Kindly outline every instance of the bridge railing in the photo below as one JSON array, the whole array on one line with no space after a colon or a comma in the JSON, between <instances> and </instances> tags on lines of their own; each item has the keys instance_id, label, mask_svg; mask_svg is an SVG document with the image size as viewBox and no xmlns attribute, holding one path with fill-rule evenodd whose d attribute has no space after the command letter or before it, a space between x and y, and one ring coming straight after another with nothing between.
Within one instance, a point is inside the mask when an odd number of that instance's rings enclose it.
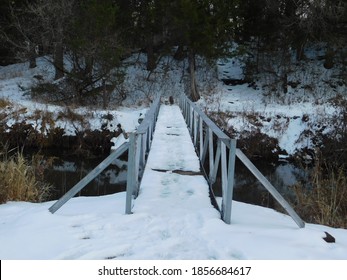
<instances>
[{"instance_id":1,"label":"bridge railing","mask_svg":"<svg viewBox=\"0 0 347 280\"><path fill-rule=\"evenodd\" d=\"M220 212L223 220L230 225L231 222L231 216L235 167L235 158L238 157L241 161L262 184L293 219L301 229L306 225L289 204L276 189L254 165L241 150L236 148L236 140L228 137L206 114L183 94L180 99L180 105L181 109L200 159L202 166L207 165L209 172L207 175L212 194L214 197L212 186L215 182L219 173L222 189L222 200Z\"/></svg>"},{"instance_id":2,"label":"bridge railing","mask_svg":"<svg viewBox=\"0 0 347 280\"><path fill-rule=\"evenodd\" d=\"M147 112L144 119L139 126L135 132L130 134L129 139L128 166L126 194L126 205L125 214L132 214L132 200L138 196L139 192L140 183L144 170L148 155L151 145L156 122L158 116L160 105L160 94L155 99L150 108Z\"/></svg>"},{"instance_id":3,"label":"bridge railing","mask_svg":"<svg viewBox=\"0 0 347 280\"><path fill-rule=\"evenodd\" d=\"M113 162L124 153L128 150L129 146L129 143L124 143L113 152L86 176L67 192L56 202L49 208L49 210L52 214L56 212L58 210L67 202L79 192L90 182L94 179Z\"/></svg>"},{"instance_id":4,"label":"bridge railing","mask_svg":"<svg viewBox=\"0 0 347 280\"><path fill-rule=\"evenodd\" d=\"M54 213L85 187L103 171L119 157L127 151L128 151L128 163L127 186L126 212L127 214L131 213L131 200L133 195L136 197L138 193L139 181L142 176L147 155L152 141L154 128L159 109L160 101L160 96L157 96L153 103L147 112L143 120L135 132L130 134L129 141L124 143L113 152L96 167L49 208L50 213Z\"/></svg>"}]
</instances>

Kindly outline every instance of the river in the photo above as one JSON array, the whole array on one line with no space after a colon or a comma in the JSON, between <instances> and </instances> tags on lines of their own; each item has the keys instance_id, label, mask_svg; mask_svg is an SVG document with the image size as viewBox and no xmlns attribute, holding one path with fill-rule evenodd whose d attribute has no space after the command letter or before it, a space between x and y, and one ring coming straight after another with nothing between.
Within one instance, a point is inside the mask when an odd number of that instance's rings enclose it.
<instances>
[{"instance_id":1,"label":"river","mask_svg":"<svg viewBox=\"0 0 347 280\"><path fill-rule=\"evenodd\" d=\"M77 183L102 161L104 158L84 159L69 156L57 158L52 165L45 170L45 180L53 186L51 199L58 199ZM253 162L263 174L276 188L283 196L289 199L294 197L293 186L299 182L306 182L308 174L307 169L298 167L291 163L284 161L280 161L275 164L264 164L264 162ZM235 168L234 193L233 199L240 201L274 208L274 201L272 197L250 172L243 165L238 159ZM126 161L123 159L110 166L83 189L78 195L85 196L97 196L121 192L126 190L126 178L127 174ZM214 191L217 197L222 195L217 181Z\"/></svg>"}]
</instances>

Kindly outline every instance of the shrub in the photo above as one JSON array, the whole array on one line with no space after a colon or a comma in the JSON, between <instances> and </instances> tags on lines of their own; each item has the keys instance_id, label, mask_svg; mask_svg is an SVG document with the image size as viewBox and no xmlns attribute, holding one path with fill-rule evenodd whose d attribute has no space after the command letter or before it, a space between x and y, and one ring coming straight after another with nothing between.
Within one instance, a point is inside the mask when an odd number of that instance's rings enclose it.
<instances>
[{"instance_id":1,"label":"shrub","mask_svg":"<svg viewBox=\"0 0 347 280\"><path fill-rule=\"evenodd\" d=\"M308 187L301 184L295 185L296 203L296 209L301 217L308 222L318 223L330 226L347 228L347 222L346 218L347 214L347 177L345 168L342 166L334 168L317 160L310 176L309 185Z\"/></svg>"},{"instance_id":2,"label":"shrub","mask_svg":"<svg viewBox=\"0 0 347 280\"><path fill-rule=\"evenodd\" d=\"M51 188L51 186L43 182L41 169L39 165L30 165L29 163L20 152L10 157L9 158L6 150L0 154L0 203L4 203L8 201L20 201L41 202L48 198Z\"/></svg>"},{"instance_id":3,"label":"shrub","mask_svg":"<svg viewBox=\"0 0 347 280\"><path fill-rule=\"evenodd\" d=\"M3 109L11 105L10 101L6 100L7 99L0 98L0 109Z\"/></svg>"}]
</instances>

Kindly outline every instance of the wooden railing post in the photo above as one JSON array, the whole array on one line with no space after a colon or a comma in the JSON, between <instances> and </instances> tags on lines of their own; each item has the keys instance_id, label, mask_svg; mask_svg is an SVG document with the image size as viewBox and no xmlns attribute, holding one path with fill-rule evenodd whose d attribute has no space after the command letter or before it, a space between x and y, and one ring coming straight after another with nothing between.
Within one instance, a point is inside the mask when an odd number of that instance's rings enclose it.
<instances>
[{"instance_id":1,"label":"wooden railing post","mask_svg":"<svg viewBox=\"0 0 347 280\"><path fill-rule=\"evenodd\" d=\"M156 121L158 116L160 104L160 96L157 96L155 100L149 110L146 114L145 118L135 132L130 134L129 140L128 163L127 185L126 190L126 199L125 214L132 214L132 200L138 196L140 191L140 183L145 167L147 154L151 146Z\"/></svg>"},{"instance_id":2,"label":"wooden railing post","mask_svg":"<svg viewBox=\"0 0 347 280\"><path fill-rule=\"evenodd\" d=\"M209 173L209 177L210 181L212 180L212 176L214 167L214 149L213 144L214 146L213 137L213 133L211 128L209 126L208 128L208 132L209 154L209 168L210 172Z\"/></svg>"},{"instance_id":3,"label":"wooden railing post","mask_svg":"<svg viewBox=\"0 0 347 280\"><path fill-rule=\"evenodd\" d=\"M200 139L199 143L200 143L199 147L199 151L200 161L202 161L202 156L204 144L204 139L203 135L204 129L204 124L203 120L201 116L199 116L199 124L200 122L199 129L199 136L200 134L199 139Z\"/></svg>"},{"instance_id":4,"label":"wooden railing post","mask_svg":"<svg viewBox=\"0 0 347 280\"><path fill-rule=\"evenodd\" d=\"M181 96L181 108L187 124L190 129L190 132L193 138L194 145L197 146L197 136L195 119L194 115L198 115L199 119L198 126L200 143L199 148L199 155L201 163L204 164L206 159L207 153L209 154L209 165L210 171L208 175L210 184L211 185L215 182L217 173L219 169L219 161L221 161L222 185L223 198L222 201L222 219L227 223L231 223L231 215L233 191L235 167L235 160L236 156L241 160L244 165L248 168L259 181L281 205L297 224L301 229L306 225L288 203L271 184L240 150L236 148L236 139L231 139L212 121L208 118L204 112L200 109L184 95ZM215 158L214 157L213 136L215 135L218 140L217 148ZM229 148L229 157L227 160L227 155L226 148ZM204 125L206 130L204 136ZM193 110L194 114L190 114Z\"/></svg>"},{"instance_id":5,"label":"wooden railing post","mask_svg":"<svg viewBox=\"0 0 347 280\"><path fill-rule=\"evenodd\" d=\"M198 120L196 115L197 115L195 111L193 111L193 137L194 145L196 148L197 142L198 126Z\"/></svg>"},{"instance_id":6,"label":"wooden railing post","mask_svg":"<svg viewBox=\"0 0 347 280\"><path fill-rule=\"evenodd\" d=\"M221 176L225 177L226 183L223 190L223 202L222 213L223 221L228 224L232 223L231 222L232 201L233 197L234 178L235 168L236 146L236 140L234 139L230 139L229 155L227 167L227 171L226 168L226 163L225 164L224 163L225 167L224 173L228 173ZM226 154L225 143L222 143L222 155L225 154L222 157L222 161L226 161Z\"/></svg>"},{"instance_id":7,"label":"wooden railing post","mask_svg":"<svg viewBox=\"0 0 347 280\"><path fill-rule=\"evenodd\" d=\"M218 139L217 146L217 148L214 162L214 166L211 178L210 177L210 182L211 184L215 183L217 175L218 170L219 168L219 164L221 157L221 145L225 143L221 143L220 139ZM225 150L225 146L224 144L224 148Z\"/></svg>"},{"instance_id":8,"label":"wooden railing post","mask_svg":"<svg viewBox=\"0 0 347 280\"><path fill-rule=\"evenodd\" d=\"M84 188L90 182L94 179L113 162L128 149L129 145L128 143L123 143L117 150L112 153L96 167L87 175L81 180L72 188L67 192L56 202L49 208L49 210L52 214L54 213L59 209L68 201Z\"/></svg>"},{"instance_id":9,"label":"wooden railing post","mask_svg":"<svg viewBox=\"0 0 347 280\"><path fill-rule=\"evenodd\" d=\"M129 141L128 160L127 181L126 192L126 206L125 213L127 214L131 214L132 212L132 201L134 189L136 188L136 172L135 170L136 166L135 161L136 163L136 146L137 142L136 139L136 135L135 133L131 133L129 137Z\"/></svg>"}]
</instances>

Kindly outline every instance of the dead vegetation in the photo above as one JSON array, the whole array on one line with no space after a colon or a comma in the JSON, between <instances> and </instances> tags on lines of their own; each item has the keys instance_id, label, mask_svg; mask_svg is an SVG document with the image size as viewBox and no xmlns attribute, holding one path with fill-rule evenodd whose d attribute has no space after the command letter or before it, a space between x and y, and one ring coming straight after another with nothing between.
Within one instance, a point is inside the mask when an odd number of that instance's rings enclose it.
<instances>
[{"instance_id":1,"label":"dead vegetation","mask_svg":"<svg viewBox=\"0 0 347 280\"><path fill-rule=\"evenodd\" d=\"M294 189L296 196L295 208L301 217L308 222L322 224L334 227L347 228L347 222L346 218L347 214L347 181L346 170L344 166L342 166L335 168L325 162L317 160L311 173L309 181L307 185L297 184Z\"/></svg>"},{"instance_id":2,"label":"dead vegetation","mask_svg":"<svg viewBox=\"0 0 347 280\"><path fill-rule=\"evenodd\" d=\"M43 162L37 161L33 157L31 162L24 158L23 153L18 152L10 156L6 148L3 148L2 152L0 152L0 203L5 203L8 201L19 201L40 202L44 201L49 197L51 186L43 181Z\"/></svg>"}]
</instances>

